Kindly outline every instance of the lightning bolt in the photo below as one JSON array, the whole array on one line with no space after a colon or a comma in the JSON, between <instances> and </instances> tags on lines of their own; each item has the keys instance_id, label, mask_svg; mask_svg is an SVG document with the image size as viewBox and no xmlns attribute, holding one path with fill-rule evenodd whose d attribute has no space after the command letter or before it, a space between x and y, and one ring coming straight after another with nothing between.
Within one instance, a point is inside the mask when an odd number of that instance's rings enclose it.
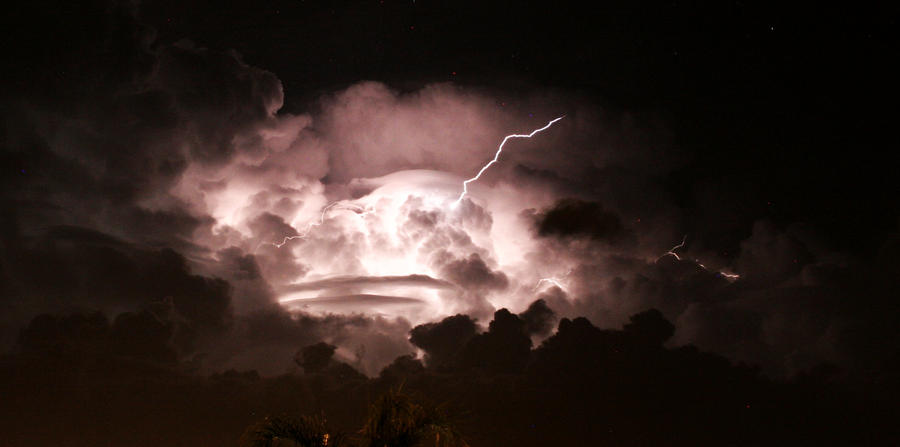
<instances>
[{"instance_id":1,"label":"lightning bolt","mask_svg":"<svg viewBox=\"0 0 900 447\"><path fill-rule=\"evenodd\" d=\"M657 258L657 261L666 256L673 256L677 260L681 261L682 259L676 252L677 249L683 248L686 242L687 234L683 238L682 242L675 246L671 248L666 252Z\"/></svg>"},{"instance_id":2,"label":"lightning bolt","mask_svg":"<svg viewBox=\"0 0 900 447\"><path fill-rule=\"evenodd\" d=\"M540 289L541 284L546 283L551 284L565 291L565 288L556 278L550 277L548 278L542 278L538 280L538 281L532 290L536 291Z\"/></svg>"},{"instance_id":3,"label":"lightning bolt","mask_svg":"<svg viewBox=\"0 0 900 447\"><path fill-rule=\"evenodd\" d=\"M274 242L270 242L269 244L274 246L280 248L292 240L297 239L306 239L313 228L323 224L327 214L331 209L352 211L361 217L363 217L375 211L357 205L343 204L340 202L332 202L332 203L323 208L318 221L309 222L303 232L302 232L297 235L284 237L280 243Z\"/></svg>"},{"instance_id":4,"label":"lightning bolt","mask_svg":"<svg viewBox=\"0 0 900 447\"><path fill-rule=\"evenodd\" d=\"M307 238L312 229L323 224L329 211L333 209L344 209L356 212L361 218L375 211L354 205L345 205L340 202L333 202L322 209L319 219L308 224L304 231L296 235L284 237L281 242L271 242L267 244L280 248L289 242L295 239L303 239ZM544 126L534 130L528 134L514 134L506 136L499 146L493 159L483 166L476 176L463 182L463 190L458 199L452 204L454 207L459 204L468 192L468 184L479 179L484 172L493 164L497 162L505 144L512 138L530 138L537 134L549 128L556 122L564 118L564 115L550 121Z\"/></svg>"},{"instance_id":5,"label":"lightning bolt","mask_svg":"<svg viewBox=\"0 0 900 447\"><path fill-rule=\"evenodd\" d=\"M551 284L563 290L567 288L563 285L563 281L567 278L573 273L574 269L570 267L562 276L556 277L552 277L540 278L535 285L532 290L534 291L538 291L543 283Z\"/></svg>"},{"instance_id":6,"label":"lightning bolt","mask_svg":"<svg viewBox=\"0 0 900 447\"><path fill-rule=\"evenodd\" d=\"M675 251L684 247L686 242L687 235L685 235L680 243L658 257L657 262L665 256L671 256L681 262L684 259ZM715 272L731 282L740 278L739 274L728 273L723 271L717 271ZM697 259L693 260L698 266L707 271L712 271Z\"/></svg>"},{"instance_id":7,"label":"lightning bolt","mask_svg":"<svg viewBox=\"0 0 900 447\"><path fill-rule=\"evenodd\" d=\"M534 130L528 134L517 134L507 135L502 141L497 150L493 159L483 166L476 176L463 182L463 190L457 200L451 205L457 206L466 195L468 192L468 184L479 179L484 172L492 165L497 162L505 144L512 138L531 138L536 134L545 130L552 126L556 122L564 118L566 116L564 115L550 121L544 126Z\"/></svg>"}]
</instances>

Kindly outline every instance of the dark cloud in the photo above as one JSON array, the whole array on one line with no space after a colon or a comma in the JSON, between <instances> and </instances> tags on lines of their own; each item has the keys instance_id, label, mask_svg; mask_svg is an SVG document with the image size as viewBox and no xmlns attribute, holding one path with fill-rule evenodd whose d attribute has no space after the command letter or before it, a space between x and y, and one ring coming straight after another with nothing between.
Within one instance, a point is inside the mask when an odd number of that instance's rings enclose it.
<instances>
[{"instance_id":1,"label":"dark cloud","mask_svg":"<svg viewBox=\"0 0 900 447\"><path fill-rule=\"evenodd\" d=\"M279 244L283 242L284 238L300 236L298 231L284 221L282 217L267 212L263 212L251 220L248 225L259 238L264 241L271 241Z\"/></svg>"},{"instance_id":2,"label":"dark cloud","mask_svg":"<svg viewBox=\"0 0 900 447\"><path fill-rule=\"evenodd\" d=\"M53 354L70 350L93 349L102 349L104 344L109 342L110 323L104 314L97 312L92 314L77 314L56 316L47 314L37 316L21 331L18 341L19 347L27 352L31 351L44 352Z\"/></svg>"},{"instance_id":3,"label":"dark cloud","mask_svg":"<svg viewBox=\"0 0 900 447\"><path fill-rule=\"evenodd\" d=\"M506 288L509 282L506 275L501 271L493 271L477 253L472 253L468 258L452 260L442 265L441 270L441 274L450 281L466 289L483 290L501 290Z\"/></svg>"},{"instance_id":4,"label":"dark cloud","mask_svg":"<svg viewBox=\"0 0 900 447\"><path fill-rule=\"evenodd\" d=\"M250 137L243 134L270 119L281 106L283 100L281 83L274 74L245 64L236 52L221 53L198 47L187 41L182 41L164 49L160 56L157 82L171 95L181 121L191 126L184 130L190 156L203 162L221 162L229 159L236 150L243 150L252 152L261 148L260 142L246 141Z\"/></svg>"},{"instance_id":5,"label":"dark cloud","mask_svg":"<svg viewBox=\"0 0 900 447\"><path fill-rule=\"evenodd\" d=\"M114 319L111 329L111 335L113 342L113 350L120 355L128 357L144 357L161 364L173 363L177 360L176 353L171 344L177 326L172 322L167 320L165 315L158 315L150 311L146 310L137 313L129 312L120 314Z\"/></svg>"},{"instance_id":6,"label":"dark cloud","mask_svg":"<svg viewBox=\"0 0 900 447\"><path fill-rule=\"evenodd\" d=\"M674 335L675 327L656 309L651 309L629 317L630 322L623 327L624 332L635 340L636 342L645 344L649 346L660 346Z\"/></svg>"},{"instance_id":7,"label":"dark cloud","mask_svg":"<svg viewBox=\"0 0 900 447\"><path fill-rule=\"evenodd\" d=\"M178 360L177 350L173 344L176 325L167 315L158 315L149 309L136 312L128 312L120 314L110 323L106 316L99 312L91 313L43 314L36 317L19 333L18 346L21 353L28 356L45 356L62 361L79 361L101 356L110 356L147 362L157 365L174 366Z\"/></svg>"},{"instance_id":8,"label":"dark cloud","mask_svg":"<svg viewBox=\"0 0 900 447\"><path fill-rule=\"evenodd\" d=\"M77 227L55 227L38 238L21 241L18 248L8 254L20 260L11 266L12 286L19 299L7 302L16 315L24 316L42 311L58 311L70 308L97 308L107 311L138 310L154 302L168 300L181 322L178 337L180 345L187 349L199 334L225 330L231 321L231 287L225 280L192 274L184 257L169 249L156 250L140 248L102 233Z\"/></svg>"},{"instance_id":9,"label":"dark cloud","mask_svg":"<svg viewBox=\"0 0 900 447\"><path fill-rule=\"evenodd\" d=\"M405 338L409 323L360 317L328 317L294 316L275 306L271 290L263 278L255 258L234 247L218 252L214 270L229 280L192 274L186 258L169 249L156 250L139 247L102 233L75 227L56 227L37 239L23 239L6 255L20 259L6 269L10 282L4 286L13 292L3 300L9 325L4 327L10 340L23 325L19 322L39 313L98 308L108 315L117 315L108 331L138 345L117 347L111 341L108 349L175 362L172 350L178 353L177 359L197 358L202 369L213 369L230 366L252 367L268 373L284 371L290 366L289 355L302 345L326 339L351 351L365 345L367 352L359 367L372 374L396 356L412 349Z\"/></svg>"},{"instance_id":10,"label":"dark cloud","mask_svg":"<svg viewBox=\"0 0 900 447\"><path fill-rule=\"evenodd\" d=\"M411 325L406 320L356 314L342 315L335 314L315 315L295 310L289 311L279 306L272 306L235 317L232 330L205 345L202 354L203 368L208 371L218 371L229 368L244 369L254 369L268 375L291 371L296 367L291 360L299 348L320 342L324 342L338 347L337 355L344 363L352 363L355 368L369 375L376 375L381 368L396 357L414 351L406 337Z\"/></svg>"},{"instance_id":11,"label":"dark cloud","mask_svg":"<svg viewBox=\"0 0 900 447\"><path fill-rule=\"evenodd\" d=\"M336 347L323 342L311 345L305 347L296 354L295 361L303 368L305 373L316 373L322 371L332 360Z\"/></svg>"},{"instance_id":12,"label":"dark cloud","mask_svg":"<svg viewBox=\"0 0 900 447\"><path fill-rule=\"evenodd\" d=\"M604 209L602 205L596 202L588 202L576 199L563 199L554 204L554 206L540 213L535 216L535 225L538 235L545 237L551 236L561 238L576 237L574 238L585 237L609 243L615 243L620 241L628 235L618 215Z\"/></svg>"},{"instance_id":13,"label":"dark cloud","mask_svg":"<svg viewBox=\"0 0 900 447\"><path fill-rule=\"evenodd\" d=\"M417 326L410 331L410 342L425 351L425 362L429 367L438 368L446 368L454 366L457 361L456 357L470 339L476 335L477 328L475 322L469 316L460 314L448 317L437 323L429 323Z\"/></svg>"},{"instance_id":14,"label":"dark cloud","mask_svg":"<svg viewBox=\"0 0 900 447\"><path fill-rule=\"evenodd\" d=\"M221 261L232 273L232 277L238 280L244 280L251 281L258 280L262 278L261 270L253 255L243 253L238 247L231 247L217 252Z\"/></svg>"},{"instance_id":15,"label":"dark cloud","mask_svg":"<svg viewBox=\"0 0 900 447\"><path fill-rule=\"evenodd\" d=\"M410 355L398 357L390 364L383 369L379 375L379 379L392 383L402 383L410 377L423 373L425 369L421 361Z\"/></svg>"},{"instance_id":16,"label":"dark cloud","mask_svg":"<svg viewBox=\"0 0 900 447\"><path fill-rule=\"evenodd\" d=\"M544 299L537 299L529 305L526 310L518 314L518 317L524 322L526 331L529 335L546 336L552 331L556 316L555 312L549 307Z\"/></svg>"},{"instance_id":17,"label":"dark cloud","mask_svg":"<svg viewBox=\"0 0 900 447\"><path fill-rule=\"evenodd\" d=\"M750 283L776 284L789 278L795 277L800 271L802 266L810 262L812 256L800 240L791 232L780 232L771 222L761 221L754 224L750 238L742 242L740 255L737 261L737 266L744 274L744 279Z\"/></svg>"},{"instance_id":18,"label":"dark cloud","mask_svg":"<svg viewBox=\"0 0 900 447\"><path fill-rule=\"evenodd\" d=\"M505 309L501 309L496 312L486 332L477 335L467 342L461 354L461 366L479 368L498 373L514 373L522 371L528 362L532 344L527 332L526 323L517 316Z\"/></svg>"}]
</instances>

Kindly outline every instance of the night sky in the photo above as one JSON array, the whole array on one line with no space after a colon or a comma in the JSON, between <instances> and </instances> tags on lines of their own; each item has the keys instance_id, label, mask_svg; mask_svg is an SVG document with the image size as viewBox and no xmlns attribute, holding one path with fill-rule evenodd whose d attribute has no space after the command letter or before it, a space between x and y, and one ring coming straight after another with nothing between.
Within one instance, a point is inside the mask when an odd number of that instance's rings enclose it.
<instances>
[{"instance_id":1,"label":"night sky","mask_svg":"<svg viewBox=\"0 0 900 447\"><path fill-rule=\"evenodd\" d=\"M900 210L896 163L900 8L849 4L833 7L754 2L638 2L569 4L416 0L222 2L187 1L25 3L4 8L0 203L0 445L243 445L263 418L320 414L355 443L372 402L400 387L417 401L438 404L469 445L896 445L899 436L890 415L900 393Z\"/></svg>"}]
</instances>

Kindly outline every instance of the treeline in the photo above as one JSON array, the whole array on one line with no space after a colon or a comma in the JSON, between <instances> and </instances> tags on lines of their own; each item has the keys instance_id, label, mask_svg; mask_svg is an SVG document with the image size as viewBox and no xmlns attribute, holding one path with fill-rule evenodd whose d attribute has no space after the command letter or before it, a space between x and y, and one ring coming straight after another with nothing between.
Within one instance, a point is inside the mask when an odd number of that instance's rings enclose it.
<instances>
[{"instance_id":1,"label":"treeline","mask_svg":"<svg viewBox=\"0 0 900 447\"><path fill-rule=\"evenodd\" d=\"M602 330L583 318L557 320L545 303L539 300L519 315L499 309L484 332L470 316L458 315L412 328L409 340L426 354L421 360L412 355L400 356L371 379L334 357L335 347L322 342L300 348L295 358L298 372L265 378L253 371L228 371L203 377L192 370L192 360L176 359L171 351L160 349L163 331L149 315L135 314L109 321L99 313L38 317L21 335L17 353L4 357L0 366L0 393L4 397L0 425L5 445L131 445L234 445L259 441L284 442L278 431L321 423L330 441L362 446L374 439L385 445L425 445L440 438L473 446L616 445L897 445L889 394L856 393L841 382L839 370L826 364L790 381L772 381L752 366L733 364L723 357L690 347L666 347L675 328L655 309L636 314L619 330ZM146 337L128 342L120 335L130 326L143 327ZM886 382L879 390L897 389Z\"/></svg>"}]
</instances>

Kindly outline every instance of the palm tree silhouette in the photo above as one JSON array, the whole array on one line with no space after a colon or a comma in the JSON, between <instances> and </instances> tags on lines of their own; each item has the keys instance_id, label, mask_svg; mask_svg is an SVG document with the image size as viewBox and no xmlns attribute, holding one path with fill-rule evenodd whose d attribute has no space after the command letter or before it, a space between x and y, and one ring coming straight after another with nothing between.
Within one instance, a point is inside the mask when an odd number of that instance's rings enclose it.
<instances>
[{"instance_id":1,"label":"palm tree silhouette","mask_svg":"<svg viewBox=\"0 0 900 447\"><path fill-rule=\"evenodd\" d=\"M343 436L328 429L325 418L321 416L304 416L294 419L280 417L268 418L248 429L245 435L244 444L253 447L340 447L343 443Z\"/></svg>"},{"instance_id":2,"label":"palm tree silhouette","mask_svg":"<svg viewBox=\"0 0 900 447\"><path fill-rule=\"evenodd\" d=\"M453 426L439 407L417 403L399 390L390 390L379 398L370 408L367 420L361 431L361 447L412 447L416 446L453 447L469 447L460 434Z\"/></svg>"},{"instance_id":3,"label":"palm tree silhouette","mask_svg":"<svg viewBox=\"0 0 900 447\"><path fill-rule=\"evenodd\" d=\"M356 445L360 447L469 447L461 435L450 422L440 407L416 402L398 389L388 391L370 406L369 413L361 430L351 439L329 429L324 416L304 416L294 419L280 417L269 418L249 428L244 435L244 445L251 447L339 447L347 445Z\"/></svg>"}]
</instances>

